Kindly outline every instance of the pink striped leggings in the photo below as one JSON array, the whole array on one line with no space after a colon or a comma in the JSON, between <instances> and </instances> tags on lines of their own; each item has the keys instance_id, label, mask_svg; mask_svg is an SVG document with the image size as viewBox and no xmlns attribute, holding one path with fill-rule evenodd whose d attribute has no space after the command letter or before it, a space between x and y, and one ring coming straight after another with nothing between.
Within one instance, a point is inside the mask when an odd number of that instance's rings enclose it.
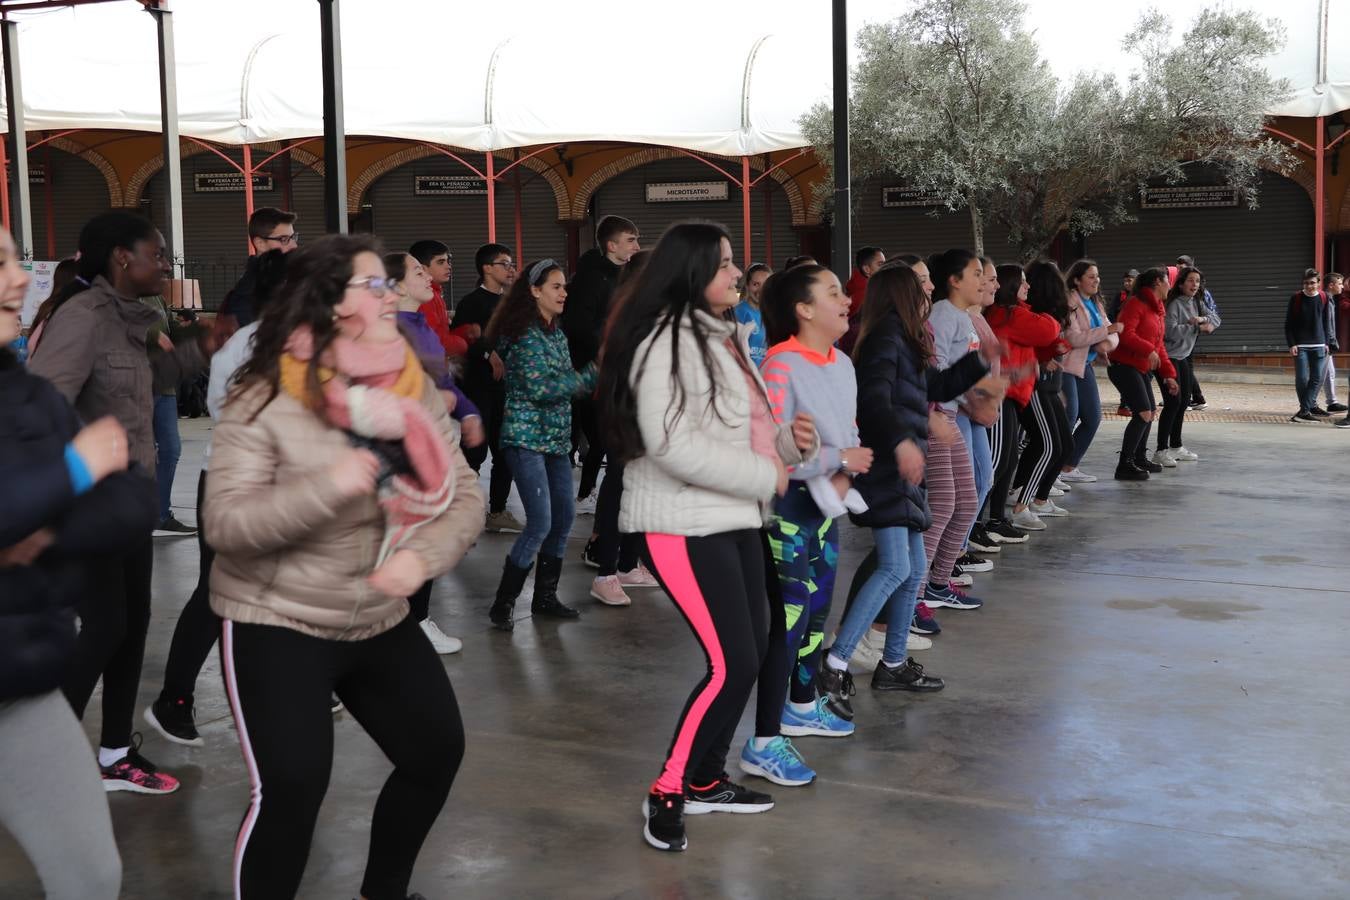
<instances>
[{"instance_id":1,"label":"pink striped leggings","mask_svg":"<svg viewBox=\"0 0 1350 900\"><path fill-rule=\"evenodd\" d=\"M929 582L945 588L951 578L954 564L960 556L967 536L978 512L978 500L970 454L958 430L957 439L949 445L930 439L927 456L926 477L927 494L933 523L923 534L926 555L929 567ZM922 585L918 596L924 595Z\"/></svg>"}]
</instances>

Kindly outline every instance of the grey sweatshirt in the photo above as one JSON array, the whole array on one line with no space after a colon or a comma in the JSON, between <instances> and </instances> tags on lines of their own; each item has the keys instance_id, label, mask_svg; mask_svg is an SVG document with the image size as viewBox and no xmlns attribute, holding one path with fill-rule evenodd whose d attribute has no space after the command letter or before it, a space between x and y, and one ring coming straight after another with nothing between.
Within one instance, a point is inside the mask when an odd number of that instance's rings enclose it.
<instances>
[{"instance_id":1,"label":"grey sweatshirt","mask_svg":"<svg viewBox=\"0 0 1350 900\"><path fill-rule=\"evenodd\" d=\"M928 320L933 333L936 365L939 370L948 368L971 351L980 348L980 336L971 320L970 312L959 309L947 300L940 300L933 304ZM959 399L939 403L940 408L953 415L958 411Z\"/></svg>"},{"instance_id":2,"label":"grey sweatshirt","mask_svg":"<svg viewBox=\"0 0 1350 900\"><path fill-rule=\"evenodd\" d=\"M817 476L832 474L841 468L840 450L861 446L856 419L857 386L854 367L846 355L832 347L828 358L801 344L795 337L769 348L761 370L775 420L781 424L788 424L799 411L813 416L820 443L820 451L816 458L790 469L791 480L806 481Z\"/></svg>"},{"instance_id":3,"label":"grey sweatshirt","mask_svg":"<svg viewBox=\"0 0 1350 900\"><path fill-rule=\"evenodd\" d=\"M1173 360L1186 359L1193 353L1199 332L1199 326L1190 324L1190 318L1200 315L1195 298L1179 295L1166 303L1164 341L1168 357Z\"/></svg>"}]
</instances>

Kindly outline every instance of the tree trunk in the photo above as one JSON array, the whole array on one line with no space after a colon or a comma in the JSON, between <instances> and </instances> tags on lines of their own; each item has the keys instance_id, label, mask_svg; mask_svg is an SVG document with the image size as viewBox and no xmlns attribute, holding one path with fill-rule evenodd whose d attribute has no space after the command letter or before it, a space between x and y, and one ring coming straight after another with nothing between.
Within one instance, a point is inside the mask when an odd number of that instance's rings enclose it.
<instances>
[{"instance_id":1,"label":"tree trunk","mask_svg":"<svg viewBox=\"0 0 1350 900\"><path fill-rule=\"evenodd\" d=\"M973 252L980 257L985 256L984 245L984 222L982 213L978 205L974 202L968 202L968 208L970 213L973 243Z\"/></svg>"}]
</instances>

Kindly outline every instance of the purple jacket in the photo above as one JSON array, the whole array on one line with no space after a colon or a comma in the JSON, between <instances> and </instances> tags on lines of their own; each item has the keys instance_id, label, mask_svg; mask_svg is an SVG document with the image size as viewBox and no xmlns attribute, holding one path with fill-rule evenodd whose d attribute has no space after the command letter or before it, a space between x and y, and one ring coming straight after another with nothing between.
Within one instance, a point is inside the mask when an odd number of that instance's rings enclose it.
<instances>
[{"instance_id":1,"label":"purple jacket","mask_svg":"<svg viewBox=\"0 0 1350 900\"><path fill-rule=\"evenodd\" d=\"M422 312L410 312L400 310L397 315L399 329L411 346L423 368L432 378L438 389L452 392L458 398L451 416L458 421L481 415L477 408L456 384L450 370L443 346Z\"/></svg>"}]
</instances>

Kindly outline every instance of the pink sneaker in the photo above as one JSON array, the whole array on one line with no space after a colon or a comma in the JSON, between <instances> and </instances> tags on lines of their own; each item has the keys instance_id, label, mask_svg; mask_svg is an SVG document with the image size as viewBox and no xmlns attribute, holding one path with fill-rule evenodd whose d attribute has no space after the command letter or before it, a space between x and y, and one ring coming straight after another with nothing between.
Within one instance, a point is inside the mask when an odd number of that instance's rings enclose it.
<instances>
[{"instance_id":1,"label":"pink sneaker","mask_svg":"<svg viewBox=\"0 0 1350 900\"><path fill-rule=\"evenodd\" d=\"M627 606L631 604L631 599L626 593L618 575L595 577L590 592L591 596L606 605L615 606Z\"/></svg>"},{"instance_id":2,"label":"pink sneaker","mask_svg":"<svg viewBox=\"0 0 1350 900\"><path fill-rule=\"evenodd\" d=\"M619 572L617 576L622 587L647 588L656 588L660 586L658 581L645 567L643 563L639 561L635 568L627 572Z\"/></svg>"},{"instance_id":3,"label":"pink sneaker","mask_svg":"<svg viewBox=\"0 0 1350 900\"><path fill-rule=\"evenodd\" d=\"M178 790L180 786L179 780L169 775L158 773L156 767L138 753L139 744L138 740L125 757L110 766L100 767L105 792L126 791L147 794L167 794Z\"/></svg>"}]
</instances>

